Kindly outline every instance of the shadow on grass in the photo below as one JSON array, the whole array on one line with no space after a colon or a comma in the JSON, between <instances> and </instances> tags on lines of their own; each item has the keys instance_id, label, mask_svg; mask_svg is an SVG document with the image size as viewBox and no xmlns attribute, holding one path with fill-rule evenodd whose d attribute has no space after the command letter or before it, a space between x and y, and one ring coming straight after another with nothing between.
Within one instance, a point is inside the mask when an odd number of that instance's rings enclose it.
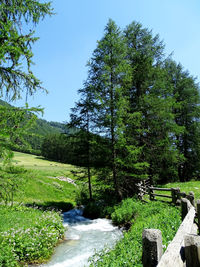
<instances>
[{"instance_id":1,"label":"shadow on grass","mask_svg":"<svg viewBox=\"0 0 200 267\"><path fill-rule=\"evenodd\" d=\"M74 205L72 203L68 202L61 202L63 201L57 202L53 202L47 201L49 202L44 202L43 204L39 203L26 204L26 206L31 207L37 207L43 210L54 210L64 212L68 211L74 208Z\"/></svg>"}]
</instances>

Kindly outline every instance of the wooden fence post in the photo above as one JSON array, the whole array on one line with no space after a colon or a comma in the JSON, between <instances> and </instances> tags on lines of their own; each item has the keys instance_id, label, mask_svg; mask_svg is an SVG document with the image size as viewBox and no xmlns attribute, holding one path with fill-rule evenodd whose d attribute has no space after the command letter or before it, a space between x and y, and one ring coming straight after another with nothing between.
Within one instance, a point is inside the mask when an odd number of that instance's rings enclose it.
<instances>
[{"instance_id":1,"label":"wooden fence post","mask_svg":"<svg viewBox=\"0 0 200 267\"><path fill-rule=\"evenodd\" d=\"M177 200L179 199L180 188L171 188L172 203L176 205L177 204Z\"/></svg>"},{"instance_id":2,"label":"wooden fence post","mask_svg":"<svg viewBox=\"0 0 200 267\"><path fill-rule=\"evenodd\" d=\"M195 206L195 203L194 192L190 191L188 197L189 202L190 201L193 206Z\"/></svg>"},{"instance_id":3,"label":"wooden fence post","mask_svg":"<svg viewBox=\"0 0 200 267\"><path fill-rule=\"evenodd\" d=\"M197 213L198 225L198 229L200 235L200 200L197 200Z\"/></svg>"},{"instance_id":4,"label":"wooden fence post","mask_svg":"<svg viewBox=\"0 0 200 267\"><path fill-rule=\"evenodd\" d=\"M200 267L200 236L188 234L184 237L185 249L184 247L185 253L186 263L186 267Z\"/></svg>"},{"instance_id":5,"label":"wooden fence post","mask_svg":"<svg viewBox=\"0 0 200 267\"><path fill-rule=\"evenodd\" d=\"M150 187L148 188L149 198L151 201L155 199L155 197L153 195L153 191Z\"/></svg>"},{"instance_id":6,"label":"wooden fence post","mask_svg":"<svg viewBox=\"0 0 200 267\"><path fill-rule=\"evenodd\" d=\"M183 221L188 212L190 208L190 202L187 200L189 199L183 198L181 200L181 213L182 221Z\"/></svg>"},{"instance_id":7,"label":"wooden fence post","mask_svg":"<svg viewBox=\"0 0 200 267\"><path fill-rule=\"evenodd\" d=\"M154 229L145 229L143 230L142 239L143 250L142 259L143 267L156 267L158 263L162 256L163 251L162 246L162 235L160 230Z\"/></svg>"}]
</instances>

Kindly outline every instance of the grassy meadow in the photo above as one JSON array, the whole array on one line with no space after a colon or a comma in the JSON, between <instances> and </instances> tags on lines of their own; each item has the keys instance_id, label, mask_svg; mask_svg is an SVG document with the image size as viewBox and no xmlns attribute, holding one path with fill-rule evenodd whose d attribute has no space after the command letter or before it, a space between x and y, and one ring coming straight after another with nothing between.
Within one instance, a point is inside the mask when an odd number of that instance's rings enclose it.
<instances>
[{"instance_id":1,"label":"grassy meadow","mask_svg":"<svg viewBox=\"0 0 200 267\"><path fill-rule=\"evenodd\" d=\"M37 156L18 152L14 152L14 158L11 166L7 166L0 165L0 203L0 266L5 267L12 267L24 265L28 263L40 263L49 259L53 252L54 247L64 237L64 228L62 222L62 217L53 209L64 210L68 210L72 208L76 205L76 195L78 187L73 184L57 179L63 177L73 179L76 184L78 183L77 178L83 177L83 170L77 167L71 165L58 163L46 160Z\"/></svg>"},{"instance_id":2,"label":"grassy meadow","mask_svg":"<svg viewBox=\"0 0 200 267\"><path fill-rule=\"evenodd\" d=\"M66 208L63 209L68 209L68 204L75 205L75 199L76 195L77 187L67 182L59 180L58 178L61 177L69 178L73 179L76 184L80 182L75 180L83 175L82 169L68 164L64 164L46 160L40 157L33 155L18 152L14 152L13 164L14 168L4 170L2 167L1 174L5 176L13 177L14 180L18 179L20 186L18 186L16 192L14 196L14 201L19 203L49 206L53 205L58 206L62 206L65 202Z\"/></svg>"},{"instance_id":3,"label":"grassy meadow","mask_svg":"<svg viewBox=\"0 0 200 267\"><path fill-rule=\"evenodd\" d=\"M27 169L35 170L40 171L43 175L50 176L66 176L71 178L75 178L74 173L78 172L79 173L81 171L80 168L73 166L73 165L56 162L47 160L40 156L18 152L14 152L14 156L13 161L14 166L22 166Z\"/></svg>"}]
</instances>

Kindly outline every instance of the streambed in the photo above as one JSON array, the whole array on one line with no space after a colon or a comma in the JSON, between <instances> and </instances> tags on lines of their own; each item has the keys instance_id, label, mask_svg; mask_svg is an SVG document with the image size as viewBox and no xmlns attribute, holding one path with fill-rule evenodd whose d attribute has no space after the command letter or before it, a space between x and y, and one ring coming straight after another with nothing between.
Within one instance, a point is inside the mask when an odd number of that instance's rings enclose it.
<instances>
[{"instance_id":1,"label":"streambed","mask_svg":"<svg viewBox=\"0 0 200 267\"><path fill-rule=\"evenodd\" d=\"M65 241L56 248L55 252L50 261L46 264L41 265L41 267L80 267L89 266L88 258L96 252L104 248L105 246L110 248L122 237L122 233L117 227L113 226L110 220L106 219L99 219L91 220L86 218L82 216L82 210L78 209L74 209L67 212L63 213L63 222L67 229L65 236Z\"/></svg>"}]
</instances>

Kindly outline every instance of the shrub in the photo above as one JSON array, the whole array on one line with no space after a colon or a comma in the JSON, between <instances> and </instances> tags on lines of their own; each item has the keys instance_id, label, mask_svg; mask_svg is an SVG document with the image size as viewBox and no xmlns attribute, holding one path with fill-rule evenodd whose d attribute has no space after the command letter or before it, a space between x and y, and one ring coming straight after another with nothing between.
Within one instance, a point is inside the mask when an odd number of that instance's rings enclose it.
<instances>
[{"instance_id":1,"label":"shrub","mask_svg":"<svg viewBox=\"0 0 200 267\"><path fill-rule=\"evenodd\" d=\"M114 224L118 225L122 225L126 223L130 223L131 221L136 215L138 208L138 203L136 200L130 198L123 200L119 205L115 206L114 211L111 215L112 220Z\"/></svg>"},{"instance_id":2,"label":"shrub","mask_svg":"<svg viewBox=\"0 0 200 267\"><path fill-rule=\"evenodd\" d=\"M57 213L48 211L44 212L36 210L30 208L26 208L20 207L16 212L18 216L23 218L27 216L32 216L34 219L34 223L33 221L29 228L26 223L21 222L21 225L16 228L12 228L6 231L0 232L1 240L1 246L5 249L0 251L0 260L5 264L0 266L10 267L11 266L18 266L16 261L23 262L41 262L49 258L52 253L53 249L58 242L63 237L64 233L64 229L61 218ZM9 263L8 258L13 262ZM1 212L5 212L5 209Z\"/></svg>"},{"instance_id":3,"label":"shrub","mask_svg":"<svg viewBox=\"0 0 200 267\"><path fill-rule=\"evenodd\" d=\"M14 252L13 253L13 248L12 248L8 245L4 245L1 241L0 243L0 266L7 267L15 267L19 266L18 262L18 258Z\"/></svg>"}]
</instances>

